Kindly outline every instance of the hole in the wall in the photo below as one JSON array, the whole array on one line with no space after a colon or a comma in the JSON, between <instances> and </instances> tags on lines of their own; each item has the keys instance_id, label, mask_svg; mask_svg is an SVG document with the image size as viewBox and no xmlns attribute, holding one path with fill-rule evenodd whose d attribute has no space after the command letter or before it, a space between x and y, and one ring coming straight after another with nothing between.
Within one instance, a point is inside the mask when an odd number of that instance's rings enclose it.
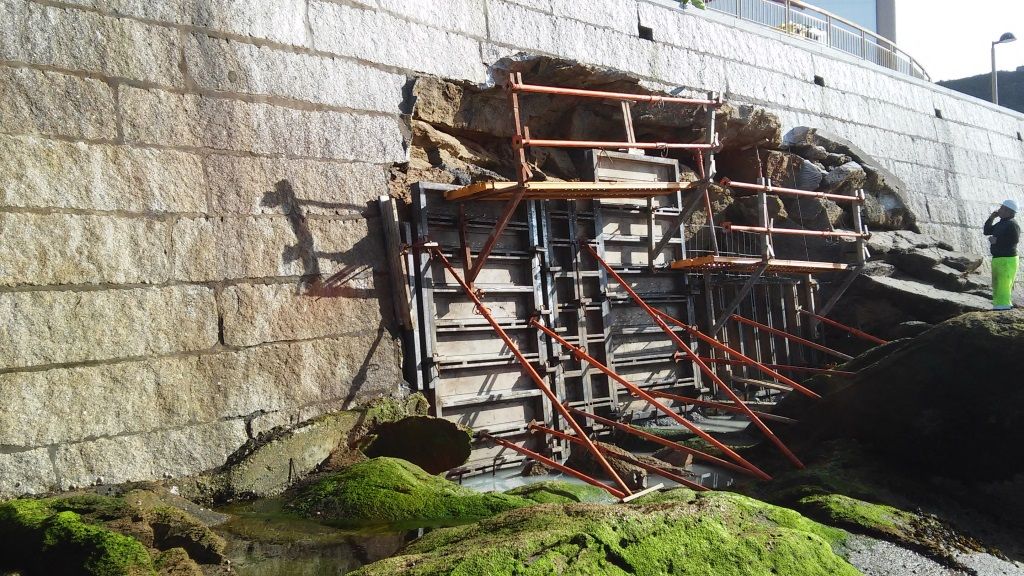
<instances>
[{"instance_id":1,"label":"hole in the wall","mask_svg":"<svg viewBox=\"0 0 1024 576\"><path fill-rule=\"evenodd\" d=\"M935 116L940 119L943 119L943 114L941 110L937 108L933 111L935 112Z\"/></svg>"},{"instance_id":2,"label":"hole in the wall","mask_svg":"<svg viewBox=\"0 0 1024 576\"><path fill-rule=\"evenodd\" d=\"M638 34L639 38L650 41L654 41L654 33L652 28L641 25L638 25Z\"/></svg>"},{"instance_id":3,"label":"hole in the wall","mask_svg":"<svg viewBox=\"0 0 1024 576\"><path fill-rule=\"evenodd\" d=\"M1016 134L1018 141L1024 141L1024 137L1023 139L1022 136L1021 132L1017 132Z\"/></svg>"},{"instance_id":4,"label":"hole in the wall","mask_svg":"<svg viewBox=\"0 0 1024 576\"><path fill-rule=\"evenodd\" d=\"M814 79L814 84L823 87L825 86L825 81L823 77L815 74Z\"/></svg>"}]
</instances>

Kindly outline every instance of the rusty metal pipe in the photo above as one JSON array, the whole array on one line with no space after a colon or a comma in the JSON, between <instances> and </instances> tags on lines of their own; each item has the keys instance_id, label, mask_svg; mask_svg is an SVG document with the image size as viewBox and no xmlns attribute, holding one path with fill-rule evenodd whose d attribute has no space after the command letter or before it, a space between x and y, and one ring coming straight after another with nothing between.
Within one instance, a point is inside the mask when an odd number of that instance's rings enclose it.
<instances>
[{"instance_id":1,"label":"rusty metal pipe","mask_svg":"<svg viewBox=\"0 0 1024 576\"><path fill-rule=\"evenodd\" d=\"M625 498L628 494L618 490L602 482L583 473L557 462L552 459L500 438L495 437L485 432L480 432L480 435L504 447L508 448L529 458L536 460L583 481L594 486L601 488L607 491L616 498L620 499Z\"/></svg>"},{"instance_id":2,"label":"rusty metal pipe","mask_svg":"<svg viewBox=\"0 0 1024 576\"><path fill-rule=\"evenodd\" d=\"M871 234L848 231L831 231L803 230L787 228L763 227L739 225L732 224L731 222L723 222L723 228L728 231L746 232L779 235L791 235L821 237L838 237L861 238L869 238Z\"/></svg>"},{"instance_id":3,"label":"rusty metal pipe","mask_svg":"<svg viewBox=\"0 0 1024 576\"><path fill-rule=\"evenodd\" d=\"M597 447L608 456L615 459L621 460L642 468L649 472L660 475L666 478L698 491L708 491L708 488L700 484L671 472L650 464L645 463L633 457L615 453L600 446ZM568 434L533 423L531 423L529 429L541 432L573 443L580 444L579 438Z\"/></svg>"},{"instance_id":4,"label":"rusty metal pipe","mask_svg":"<svg viewBox=\"0 0 1024 576\"><path fill-rule=\"evenodd\" d=\"M820 395L810 390L791 379L786 377L719 341L690 326L658 309L654 309L665 321L685 329L688 333L715 348L738 359L742 362L783 383L806 396L816 399L821 399Z\"/></svg>"},{"instance_id":5,"label":"rusty metal pipe","mask_svg":"<svg viewBox=\"0 0 1024 576\"><path fill-rule=\"evenodd\" d=\"M750 183L733 181L727 178L721 178L720 184L727 187L759 191L763 191L770 194L793 196L813 197L833 200L858 203L863 201L857 196L851 196L829 193L812 191Z\"/></svg>"},{"instance_id":6,"label":"rusty metal pipe","mask_svg":"<svg viewBox=\"0 0 1024 576\"><path fill-rule=\"evenodd\" d=\"M538 139L524 137L521 141L521 146L568 148L588 148L611 149L627 148L648 149L675 149L694 150L712 149L714 145L698 143L638 142L597 141L575 140Z\"/></svg>"},{"instance_id":7,"label":"rusty metal pipe","mask_svg":"<svg viewBox=\"0 0 1024 576\"><path fill-rule=\"evenodd\" d=\"M729 386L718 377L670 327L666 324L652 307L647 304L617 272L601 258L589 244L584 244L592 256L621 287L629 294L636 304L645 310L652 319L682 351L694 357L693 361L697 364L701 371L725 392L733 402L737 406L743 410L744 414L776 447L796 468L804 468L803 464L799 459L771 430L736 394Z\"/></svg>"},{"instance_id":8,"label":"rusty metal pipe","mask_svg":"<svg viewBox=\"0 0 1024 576\"><path fill-rule=\"evenodd\" d=\"M721 106L722 102L716 100L696 99L625 93L545 86L526 84L513 80L508 86L511 91L522 93L547 94L635 102L645 102L658 104L665 103L701 106Z\"/></svg>"},{"instance_id":9,"label":"rusty metal pipe","mask_svg":"<svg viewBox=\"0 0 1024 576\"><path fill-rule=\"evenodd\" d=\"M753 471L756 467L731 449L701 429L695 424L687 420L660 402L648 393L622 377L578 347L574 346L548 327L533 319L530 325L549 336L571 352L579 359L587 362L609 377L625 387L634 395L644 400L664 414L690 430L706 441L711 443L741 465L748 467Z\"/></svg>"},{"instance_id":10,"label":"rusty metal pipe","mask_svg":"<svg viewBox=\"0 0 1024 576\"><path fill-rule=\"evenodd\" d=\"M804 309L798 310L803 314L808 315L824 323L849 333L862 339L867 340L876 344L881 345L887 344L889 342L855 328L845 325L821 315L816 314Z\"/></svg>"},{"instance_id":11,"label":"rusty metal pipe","mask_svg":"<svg viewBox=\"0 0 1024 576\"><path fill-rule=\"evenodd\" d=\"M617 475L610 465L598 451L596 447L585 435L581 427L571 416L551 389L546 384L515 343L490 313L467 283L461 277L439 248L434 248L433 252L456 280L481 314L487 321L520 363L522 369L549 400L555 408L580 437L585 439L587 448L592 452L610 478L614 481L627 496L632 493L621 478Z\"/></svg>"},{"instance_id":12,"label":"rusty metal pipe","mask_svg":"<svg viewBox=\"0 0 1024 576\"><path fill-rule=\"evenodd\" d=\"M693 405L710 408L719 409L730 412L737 413L742 413L741 409L731 404L704 400L677 395L659 391L651 391L650 395ZM764 412L754 410L753 412L763 419L775 421L788 424L794 424L798 422L793 419Z\"/></svg>"},{"instance_id":13,"label":"rusty metal pipe","mask_svg":"<svg viewBox=\"0 0 1024 576\"><path fill-rule=\"evenodd\" d=\"M765 366L774 370L780 371L801 372L816 374L830 374L844 376L851 376L855 374L854 372L823 368L819 368L778 364L762 364ZM743 366L747 364L738 360L733 360L701 356L700 359L709 364L714 363L714 364L735 366ZM683 353L679 352L677 357L688 359L691 357Z\"/></svg>"},{"instance_id":14,"label":"rusty metal pipe","mask_svg":"<svg viewBox=\"0 0 1024 576\"><path fill-rule=\"evenodd\" d=\"M853 357L843 353L784 331L765 325L753 320L734 314L732 314L732 319L778 336L782 337L847 361Z\"/></svg>"},{"instance_id":15,"label":"rusty metal pipe","mask_svg":"<svg viewBox=\"0 0 1024 576\"><path fill-rule=\"evenodd\" d=\"M772 478L765 473L760 471L756 472L744 467L698 450L682 445L627 425L574 408L568 408L573 413L643 439L704 460L721 467L743 474L756 477L766 481Z\"/></svg>"}]
</instances>

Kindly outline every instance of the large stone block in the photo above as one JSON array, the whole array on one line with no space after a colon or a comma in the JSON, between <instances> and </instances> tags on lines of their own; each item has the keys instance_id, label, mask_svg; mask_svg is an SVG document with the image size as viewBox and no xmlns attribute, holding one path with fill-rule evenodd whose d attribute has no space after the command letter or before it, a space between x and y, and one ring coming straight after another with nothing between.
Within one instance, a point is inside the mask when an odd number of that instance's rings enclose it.
<instances>
[{"instance_id":1,"label":"large stone block","mask_svg":"<svg viewBox=\"0 0 1024 576\"><path fill-rule=\"evenodd\" d=\"M54 460L61 489L69 489L73 486L86 486L101 482L107 484L186 476L212 469L220 465L247 440L244 421L239 419L125 437L105 438L74 444L58 446Z\"/></svg>"},{"instance_id":2,"label":"large stone block","mask_svg":"<svg viewBox=\"0 0 1024 576\"><path fill-rule=\"evenodd\" d=\"M264 413L277 413L315 405L325 410L363 401L375 395L394 391L400 378L400 357L397 345L378 323L347 330L347 334L326 340L255 347L245 350L26 372L0 374L0 445L26 448L76 442L88 438L124 436ZM308 418L322 412L302 411Z\"/></svg>"},{"instance_id":3,"label":"large stone block","mask_svg":"<svg viewBox=\"0 0 1024 576\"><path fill-rule=\"evenodd\" d=\"M171 23L208 28L237 35L269 40L292 45L307 45L307 35L305 20L305 3L292 0L163 0L156 2L149 0L107 0L108 7L115 12L136 17Z\"/></svg>"},{"instance_id":4,"label":"large stone block","mask_svg":"<svg viewBox=\"0 0 1024 576\"><path fill-rule=\"evenodd\" d=\"M135 143L204 148L271 154L286 154L305 157L342 159L382 163L400 162L405 159L403 127L397 117L340 112L300 110L273 105L125 87L121 89L120 100L126 141Z\"/></svg>"},{"instance_id":5,"label":"large stone block","mask_svg":"<svg viewBox=\"0 0 1024 576\"><path fill-rule=\"evenodd\" d=\"M100 81L52 72L22 68L16 69L0 68L0 131L15 134L34 133L88 139L112 139L117 136L115 100L111 88Z\"/></svg>"},{"instance_id":6,"label":"large stone block","mask_svg":"<svg viewBox=\"0 0 1024 576\"><path fill-rule=\"evenodd\" d=\"M5 16L0 22L0 59L96 73L108 76L175 86L181 85L183 76L179 64L181 49L180 35L177 31L167 28L151 26L132 20L105 16L92 12L75 9L46 6L24 0L1 0L0 10Z\"/></svg>"},{"instance_id":7,"label":"large stone block","mask_svg":"<svg viewBox=\"0 0 1024 576\"><path fill-rule=\"evenodd\" d=\"M181 152L108 145L91 145L50 140L27 136L0 136L0 205L20 207L47 207L85 209L107 211L206 213L206 195L202 164L198 156Z\"/></svg>"},{"instance_id":8,"label":"large stone block","mask_svg":"<svg viewBox=\"0 0 1024 576\"><path fill-rule=\"evenodd\" d=\"M299 210L304 214L319 214L330 215L362 213L376 203L377 196L387 192L387 179L383 167L371 164L292 160L215 155L211 155L204 160L210 183L213 211L225 214L243 215L250 214L285 214Z\"/></svg>"},{"instance_id":9,"label":"large stone block","mask_svg":"<svg viewBox=\"0 0 1024 576\"><path fill-rule=\"evenodd\" d=\"M56 291L12 292L0 294L0 317L4 318L6 329L0 332L0 368L12 368L121 358L207 349L217 343L217 315L213 292L210 288L195 286L78 292Z\"/></svg>"},{"instance_id":10,"label":"large stone block","mask_svg":"<svg viewBox=\"0 0 1024 576\"><path fill-rule=\"evenodd\" d=\"M179 219L173 228L174 246L174 275L179 280L202 281L227 279L330 275L344 268L355 270L383 265L383 250L378 236L371 237L365 220L328 220L278 216L258 217L229 217L213 219Z\"/></svg>"},{"instance_id":11,"label":"large stone block","mask_svg":"<svg viewBox=\"0 0 1024 576\"><path fill-rule=\"evenodd\" d=\"M56 487L57 481L48 448L41 448L33 450L14 452L0 452L0 500L25 495L30 495L49 491Z\"/></svg>"},{"instance_id":12,"label":"large stone block","mask_svg":"<svg viewBox=\"0 0 1024 576\"><path fill-rule=\"evenodd\" d=\"M270 285L240 285L227 288L221 295L225 343L229 345L248 346L268 342L317 338L350 333L355 326L342 320L356 318L368 320L381 317L380 302L370 291L349 286L343 287L341 295L326 297L300 293L298 287L292 284L274 284Z\"/></svg>"},{"instance_id":13,"label":"large stone block","mask_svg":"<svg viewBox=\"0 0 1024 576\"><path fill-rule=\"evenodd\" d=\"M168 276L170 265L167 253L168 223L144 218L127 218L111 216L90 216L63 214L34 214L0 213L0 236L5 240L0 245L0 286L100 284L105 283L128 284L165 282Z\"/></svg>"},{"instance_id":14,"label":"large stone block","mask_svg":"<svg viewBox=\"0 0 1024 576\"><path fill-rule=\"evenodd\" d=\"M481 58L479 43L474 39L400 19L385 13L361 9L334 3L311 0L309 10L310 23L313 31L313 42L316 49L344 56L349 56L410 70L429 73L451 78L484 81L485 71Z\"/></svg>"},{"instance_id":15,"label":"large stone block","mask_svg":"<svg viewBox=\"0 0 1024 576\"><path fill-rule=\"evenodd\" d=\"M484 0L377 0L378 5L382 8L428 25L451 31L479 37L485 36L487 27L484 5Z\"/></svg>"},{"instance_id":16,"label":"large stone block","mask_svg":"<svg viewBox=\"0 0 1024 576\"><path fill-rule=\"evenodd\" d=\"M637 35L638 31L637 2L633 0L588 0L584 2L553 2L551 6L554 15L576 19L589 24L610 28L623 33Z\"/></svg>"},{"instance_id":17,"label":"large stone block","mask_svg":"<svg viewBox=\"0 0 1024 576\"><path fill-rule=\"evenodd\" d=\"M201 88L228 92L272 96L340 107L395 113L400 113L406 77L338 58L306 55L196 34L192 36L186 46L186 60L191 76Z\"/></svg>"}]
</instances>

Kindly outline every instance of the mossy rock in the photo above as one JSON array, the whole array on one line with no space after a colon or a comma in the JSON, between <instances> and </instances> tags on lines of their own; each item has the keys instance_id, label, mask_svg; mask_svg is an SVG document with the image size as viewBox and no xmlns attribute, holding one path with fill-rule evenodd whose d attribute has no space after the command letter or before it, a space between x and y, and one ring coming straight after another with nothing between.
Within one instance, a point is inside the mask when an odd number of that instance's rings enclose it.
<instances>
[{"instance_id":1,"label":"mossy rock","mask_svg":"<svg viewBox=\"0 0 1024 576\"><path fill-rule=\"evenodd\" d=\"M594 486L557 481L542 481L517 487L506 491L505 494L524 498L538 504L565 503L592 503L607 502L612 501L607 491Z\"/></svg>"},{"instance_id":2,"label":"mossy rock","mask_svg":"<svg viewBox=\"0 0 1024 576\"><path fill-rule=\"evenodd\" d=\"M798 508L807 515L833 526L839 526L875 535L904 536L909 530L912 534L915 515L891 506L877 504L838 494L821 494L804 497L798 501Z\"/></svg>"},{"instance_id":3,"label":"mossy rock","mask_svg":"<svg viewBox=\"0 0 1024 576\"><path fill-rule=\"evenodd\" d=\"M150 576L156 573L147 549L137 540L84 520L80 514L72 511L56 511L46 500L14 500L0 504L0 570L21 570L28 574L104 576Z\"/></svg>"},{"instance_id":4,"label":"mossy rock","mask_svg":"<svg viewBox=\"0 0 1024 576\"><path fill-rule=\"evenodd\" d=\"M474 521L514 508L531 505L532 501L517 496L492 493L479 493L428 473L414 464L395 458L381 457L358 463L342 471L324 476L300 488L290 504L291 508L303 515L333 525L343 527L361 527L377 525L418 526L450 525Z\"/></svg>"},{"instance_id":5,"label":"mossy rock","mask_svg":"<svg viewBox=\"0 0 1024 576\"><path fill-rule=\"evenodd\" d=\"M436 530L411 544L399 555L371 564L354 573L361 576L406 575L479 575L622 575L655 576L692 575L741 576L782 574L789 576L852 576L859 573L833 550L846 539L843 531L826 527L793 512L736 494L716 492L694 493L687 490L676 490L625 505L551 504L507 512L472 525Z\"/></svg>"}]
</instances>

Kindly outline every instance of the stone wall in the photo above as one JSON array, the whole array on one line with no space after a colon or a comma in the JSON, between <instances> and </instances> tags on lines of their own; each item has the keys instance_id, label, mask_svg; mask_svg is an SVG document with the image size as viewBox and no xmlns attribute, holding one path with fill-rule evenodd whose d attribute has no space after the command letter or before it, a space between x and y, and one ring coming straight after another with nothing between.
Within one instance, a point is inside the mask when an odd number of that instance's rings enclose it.
<instances>
[{"instance_id":1,"label":"stone wall","mask_svg":"<svg viewBox=\"0 0 1024 576\"><path fill-rule=\"evenodd\" d=\"M910 185L910 203L923 229L971 252L985 249L975 229L998 201L1017 192L1024 175L1024 116L857 61L809 42L664 0L0 0L0 318L0 496L55 487L183 475L214 467L258 431L397 389L401 356L393 333L375 197L388 191L387 167L406 158L408 81L419 73L486 83L489 65L520 52L552 55L629 71L654 88L693 93L722 90L730 100L770 107L790 127L804 125L828 129L857 143ZM337 273L346 280L340 297L317 298L304 291L302 278ZM638 25L652 29L654 41L639 38Z\"/></svg>"}]
</instances>

